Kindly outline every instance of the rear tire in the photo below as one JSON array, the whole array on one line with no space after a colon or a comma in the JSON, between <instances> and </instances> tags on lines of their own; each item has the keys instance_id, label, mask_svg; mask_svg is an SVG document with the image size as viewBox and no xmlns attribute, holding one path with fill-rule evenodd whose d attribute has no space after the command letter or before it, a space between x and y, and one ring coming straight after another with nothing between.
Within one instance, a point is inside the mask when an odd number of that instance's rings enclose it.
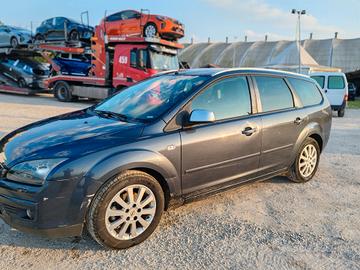
<instances>
[{"instance_id":1,"label":"rear tire","mask_svg":"<svg viewBox=\"0 0 360 270\"><path fill-rule=\"evenodd\" d=\"M295 162L289 170L288 174L288 178L292 181L298 183L304 183L309 181L313 178L317 171L319 163L321 151L319 145L315 139L308 137L303 143L299 149Z\"/></svg>"},{"instance_id":2,"label":"rear tire","mask_svg":"<svg viewBox=\"0 0 360 270\"><path fill-rule=\"evenodd\" d=\"M148 238L156 228L161 218L164 208L165 202L163 190L157 180L148 174L140 171L126 171L104 184L94 198L90 206L86 219L86 223L88 231L94 240L98 242L100 245L114 249L124 249L139 244Z\"/></svg>"},{"instance_id":3,"label":"rear tire","mask_svg":"<svg viewBox=\"0 0 360 270\"><path fill-rule=\"evenodd\" d=\"M54 87L54 96L58 101L63 102L70 102L74 100L75 99L72 94L71 87L68 83L64 81L59 81L61 82L57 82Z\"/></svg>"},{"instance_id":4,"label":"rear tire","mask_svg":"<svg viewBox=\"0 0 360 270\"><path fill-rule=\"evenodd\" d=\"M345 113L345 108L341 108L343 109L338 110L338 117L344 117Z\"/></svg>"}]
</instances>

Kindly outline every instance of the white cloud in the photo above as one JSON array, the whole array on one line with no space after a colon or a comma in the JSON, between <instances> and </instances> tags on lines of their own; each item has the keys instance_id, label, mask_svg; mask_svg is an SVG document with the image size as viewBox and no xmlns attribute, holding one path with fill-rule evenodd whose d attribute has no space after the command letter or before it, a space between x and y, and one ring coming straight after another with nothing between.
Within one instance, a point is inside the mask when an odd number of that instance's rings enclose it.
<instances>
[{"instance_id":1,"label":"white cloud","mask_svg":"<svg viewBox=\"0 0 360 270\"><path fill-rule=\"evenodd\" d=\"M286 31L292 34L291 40L295 37L296 15L291 14L290 10L283 10L279 8L271 6L264 0L249 0L245 1L233 0L201 0L218 8L224 10L234 17L239 18L239 21L250 23L264 24L264 30L273 30L275 26L282 33ZM332 37L336 31L346 35L346 31L338 27L331 25L322 25L317 18L310 14L308 14L302 17L302 30L307 33L312 32L315 37Z\"/></svg>"}]
</instances>

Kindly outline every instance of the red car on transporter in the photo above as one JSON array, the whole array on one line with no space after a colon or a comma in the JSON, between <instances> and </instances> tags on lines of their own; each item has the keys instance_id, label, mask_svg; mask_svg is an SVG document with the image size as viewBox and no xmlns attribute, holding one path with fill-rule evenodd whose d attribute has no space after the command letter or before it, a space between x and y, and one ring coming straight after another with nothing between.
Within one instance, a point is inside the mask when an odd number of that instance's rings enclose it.
<instances>
[{"instance_id":1,"label":"red car on transporter","mask_svg":"<svg viewBox=\"0 0 360 270\"><path fill-rule=\"evenodd\" d=\"M108 36L120 36L120 35L128 37L133 36L142 36L148 38L159 37L170 40L174 41L180 38L184 37L184 25L178 21L174 19L165 16L146 14L133 10L126 10L107 16L101 21L100 26L103 30Z\"/></svg>"}]
</instances>

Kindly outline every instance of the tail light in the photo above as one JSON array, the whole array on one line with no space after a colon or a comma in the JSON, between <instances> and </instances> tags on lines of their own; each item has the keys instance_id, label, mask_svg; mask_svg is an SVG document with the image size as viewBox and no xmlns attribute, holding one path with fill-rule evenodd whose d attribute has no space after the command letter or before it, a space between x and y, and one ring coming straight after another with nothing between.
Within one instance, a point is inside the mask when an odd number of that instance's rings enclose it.
<instances>
[{"instance_id":1,"label":"tail light","mask_svg":"<svg viewBox=\"0 0 360 270\"><path fill-rule=\"evenodd\" d=\"M344 101L348 101L348 95L345 95L344 97Z\"/></svg>"}]
</instances>

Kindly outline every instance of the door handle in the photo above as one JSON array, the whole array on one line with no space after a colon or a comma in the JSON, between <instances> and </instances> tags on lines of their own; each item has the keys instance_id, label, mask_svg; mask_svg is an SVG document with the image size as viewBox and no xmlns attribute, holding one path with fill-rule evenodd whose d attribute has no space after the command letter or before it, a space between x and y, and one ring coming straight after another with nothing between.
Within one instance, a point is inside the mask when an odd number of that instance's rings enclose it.
<instances>
[{"instance_id":1,"label":"door handle","mask_svg":"<svg viewBox=\"0 0 360 270\"><path fill-rule=\"evenodd\" d=\"M257 130L256 128L248 127L246 127L242 132L242 134L246 136L250 136L254 134Z\"/></svg>"},{"instance_id":2,"label":"door handle","mask_svg":"<svg viewBox=\"0 0 360 270\"><path fill-rule=\"evenodd\" d=\"M299 117L297 117L294 121L294 122L296 125L300 125L303 121L304 120Z\"/></svg>"}]
</instances>

